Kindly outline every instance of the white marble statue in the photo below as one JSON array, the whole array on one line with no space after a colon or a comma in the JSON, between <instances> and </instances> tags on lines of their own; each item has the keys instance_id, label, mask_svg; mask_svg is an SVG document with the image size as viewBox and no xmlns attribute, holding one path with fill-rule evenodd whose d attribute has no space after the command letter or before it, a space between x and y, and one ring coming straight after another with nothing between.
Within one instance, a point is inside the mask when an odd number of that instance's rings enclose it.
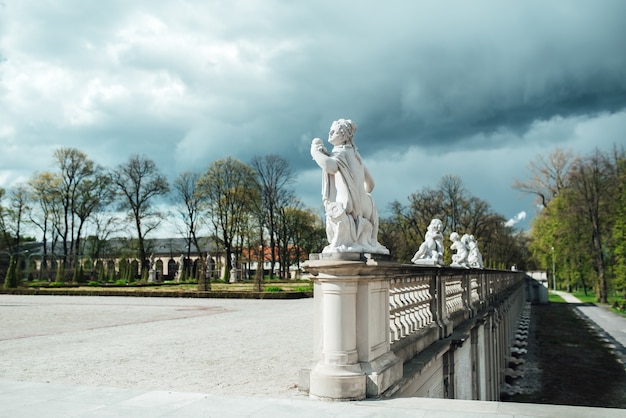
<instances>
[{"instance_id":1,"label":"white marble statue","mask_svg":"<svg viewBox=\"0 0 626 418\"><path fill-rule=\"evenodd\" d=\"M477 241L473 235L464 234L462 240L467 246L469 251L467 261L471 268L478 268L483 269L484 267L482 255L479 250Z\"/></svg>"},{"instance_id":2,"label":"white marble statue","mask_svg":"<svg viewBox=\"0 0 626 418\"><path fill-rule=\"evenodd\" d=\"M208 252L207 251L206 260L206 274L208 278L212 277L213 269L213 264L214 264L210 253Z\"/></svg>"},{"instance_id":3,"label":"white marble statue","mask_svg":"<svg viewBox=\"0 0 626 418\"><path fill-rule=\"evenodd\" d=\"M149 271L154 271L155 269L155 258L154 253L151 253L150 257L149 258Z\"/></svg>"},{"instance_id":4,"label":"white marble statue","mask_svg":"<svg viewBox=\"0 0 626 418\"><path fill-rule=\"evenodd\" d=\"M420 246L420 247L413 257L411 261L416 264L429 265L443 265L443 255L444 251L443 242L443 224L441 220L437 219L432 219L425 236L425 241Z\"/></svg>"},{"instance_id":5,"label":"white marble statue","mask_svg":"<svg viewBox=\"0 0 626 418\"><path fill-rule=\"evenodd\" d=\"M155 259L154 253L151 253L148 263L148 282L153 284L156 280Z\"/></svg>"},{"instance_id":6,"label":"white marble statue","mask_svg":"<svg viewBox=\"0 0 626 418\"><path fill-rule=\"evenodd\" d=\"M177 262L177 269L175 277L176 277L176 282L178 282L181 280L183 272L184 266L184 262L185 258L184 254L181 254Z\"/></svg>"},{"instance_id":7,"label":"white marble statue","mask_svg":"<svg viewBox=\"0 0 626 418\"><path fill-rule=\"evenodd\" d=\"M389 250L377 242L379 221L374 201L370 193L374 187L374 182L354 144L353 137L357 128L355 123L350 120L340 119L332 123L327 141L334 146L330 153L324 147L322 140L318 138L312 139L311 150L312 157L321 168L323 173L322 188L322 194L326 215L326 231L329 245L322 249L324 253L364 252L382 254L388 254Z\"/></svg>"},{"instance_id":8,"label":"white marble statue","mask_svg":"<svg viewBox=\"0 0 626 418\"><path fill-rule=\"evenodd\" d=\"M469 249L465 243L461 239L457 232L452 232L450 235L450 240L453 242L449 249L457 251L452 256L452 261L451 266L453 267L470 268L467 260L469 253Z\"/></svg>"}]
</instances>

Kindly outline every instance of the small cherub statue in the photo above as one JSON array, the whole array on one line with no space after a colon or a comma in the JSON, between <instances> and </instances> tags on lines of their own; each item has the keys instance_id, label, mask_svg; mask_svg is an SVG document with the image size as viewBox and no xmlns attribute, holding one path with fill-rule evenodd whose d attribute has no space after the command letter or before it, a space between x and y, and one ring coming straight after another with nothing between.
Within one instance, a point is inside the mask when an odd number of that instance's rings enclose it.
<instances>
[{"instance_id":1,"label":"small cherub statue","mask_svg":"<svg viewBox=\"0 0 626 418\"><path fill-rule=\"evenodd\" d=\"M452 254L452 261L451 266L456 267L469 268L468 264L467 259L469 252L467 245L461 240L459 234L456 232L452 232L450 235L450 240L452 241L451 250L456 250L456 254Z\"/></svg>"},{"instance_id":2,"label":"small cherub statue","mask_svg":"<svg viewBox=\"0 0 626 418\"><path fill-rule=\"evenodd\" d=\"M471 268L476 268L483 269L484 267L482 255L479 250L477 241L473 235L469 235L465 234L462 239L466 244L468 248L469 252L467 260L468 263Z\"/></svg>"},{"instance_id":3,"label":"small cherub statue","mask_svg":"<svg viewBox=\"0 0 626 418\"><path fill-rule=\"evenodd\" d=\"M411 261L415 264L443 265L443 255L444 251L443 242L443 224L441 220L437 219L432 219L425 237L425 241L420 246L420 247L413 257Z\"/></svg>"}]
</instances>

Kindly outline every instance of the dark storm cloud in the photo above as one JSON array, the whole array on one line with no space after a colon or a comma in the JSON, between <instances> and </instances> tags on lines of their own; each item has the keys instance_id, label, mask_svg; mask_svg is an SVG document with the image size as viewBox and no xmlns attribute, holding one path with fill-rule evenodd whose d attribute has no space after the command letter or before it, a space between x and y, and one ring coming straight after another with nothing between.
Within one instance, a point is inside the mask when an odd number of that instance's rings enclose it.
<instances>
[{"instance_id":1,"label":"dark storm cloud","mask_svg":"<svg viewBox=\"0 0 626 418\"><path fill-rule=\"evenodd\" d=\"M377 141L383 137L388 145L450 146L478 132L491 133L503 128L522 136L536 120L548 120L556 116L565 117L616 111L626 106L626 55L624 51L626 4L614 2L587 3L545 2L530 10L509 10L511 3L503 2L486 4L478 2L485 7L474 10L468 19L450 18L455 25L421 29L421 25L428 16L420 18L417 6L415 23L399 22L405 39L375 53L372 60L368 60L371 50L364 41L362 50L347 49L345 61L332 59L329 71L334 71L333 64L341 68L359 69L353 81L340 69L331 80L349 83L345 88L321 90L326 93L337 92L348 97L352 104L343 105L357 112L362 126L361 142ZM435 17L446 17L442 12Z\"/></svg>"}]
</instances>

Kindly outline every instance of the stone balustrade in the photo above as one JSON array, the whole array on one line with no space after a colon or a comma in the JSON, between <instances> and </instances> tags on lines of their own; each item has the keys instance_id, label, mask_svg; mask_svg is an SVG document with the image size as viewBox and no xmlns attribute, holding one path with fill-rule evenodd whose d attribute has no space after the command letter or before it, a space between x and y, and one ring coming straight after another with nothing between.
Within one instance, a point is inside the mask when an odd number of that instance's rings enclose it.
<instances>
[{"instance_id":1,"label":"stone balustrade","mask_svg":"<svg viewBox=\"0 0 626 418\"><path fill-rule=\"evenodd\" d=\"M485 315L491 315L493 328L499 330L494 334L483 330L480 335L488 335L481 344L496 364L490 365L493 375L498 375L500 362L507 354L506 342L512 327L508 322L521 308L519 290L523 293L525 273L516 271L503 271L408 265L385 260L383 255L374 257L362 254L313 255L304 268L313 275L315 298L314 366L300 383L315 398L349 400L380 396L403 379L403 365L436 343L449 339L460 347L467 336L453 338L454 329L467 327L468 322L483 324Z\"/></svg>"}]
</instances>

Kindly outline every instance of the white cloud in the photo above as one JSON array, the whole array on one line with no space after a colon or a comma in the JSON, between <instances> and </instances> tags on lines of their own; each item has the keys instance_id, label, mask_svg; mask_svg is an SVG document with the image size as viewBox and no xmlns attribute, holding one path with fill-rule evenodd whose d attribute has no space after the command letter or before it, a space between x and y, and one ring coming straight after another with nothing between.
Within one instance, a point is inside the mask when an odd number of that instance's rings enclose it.
<instances>
[{"instance_id":1,"label":"white cloud","mask_svg":"<svg viewBox=\"0 0 626 418\"><path fill-rule=\"evenodd\" d=\"M526 213L525 211L521 211L514 217L508 220L505 224L505 226L510 227L512 227L518 223L526 218Z\"/></svg>"}]
</instances>

